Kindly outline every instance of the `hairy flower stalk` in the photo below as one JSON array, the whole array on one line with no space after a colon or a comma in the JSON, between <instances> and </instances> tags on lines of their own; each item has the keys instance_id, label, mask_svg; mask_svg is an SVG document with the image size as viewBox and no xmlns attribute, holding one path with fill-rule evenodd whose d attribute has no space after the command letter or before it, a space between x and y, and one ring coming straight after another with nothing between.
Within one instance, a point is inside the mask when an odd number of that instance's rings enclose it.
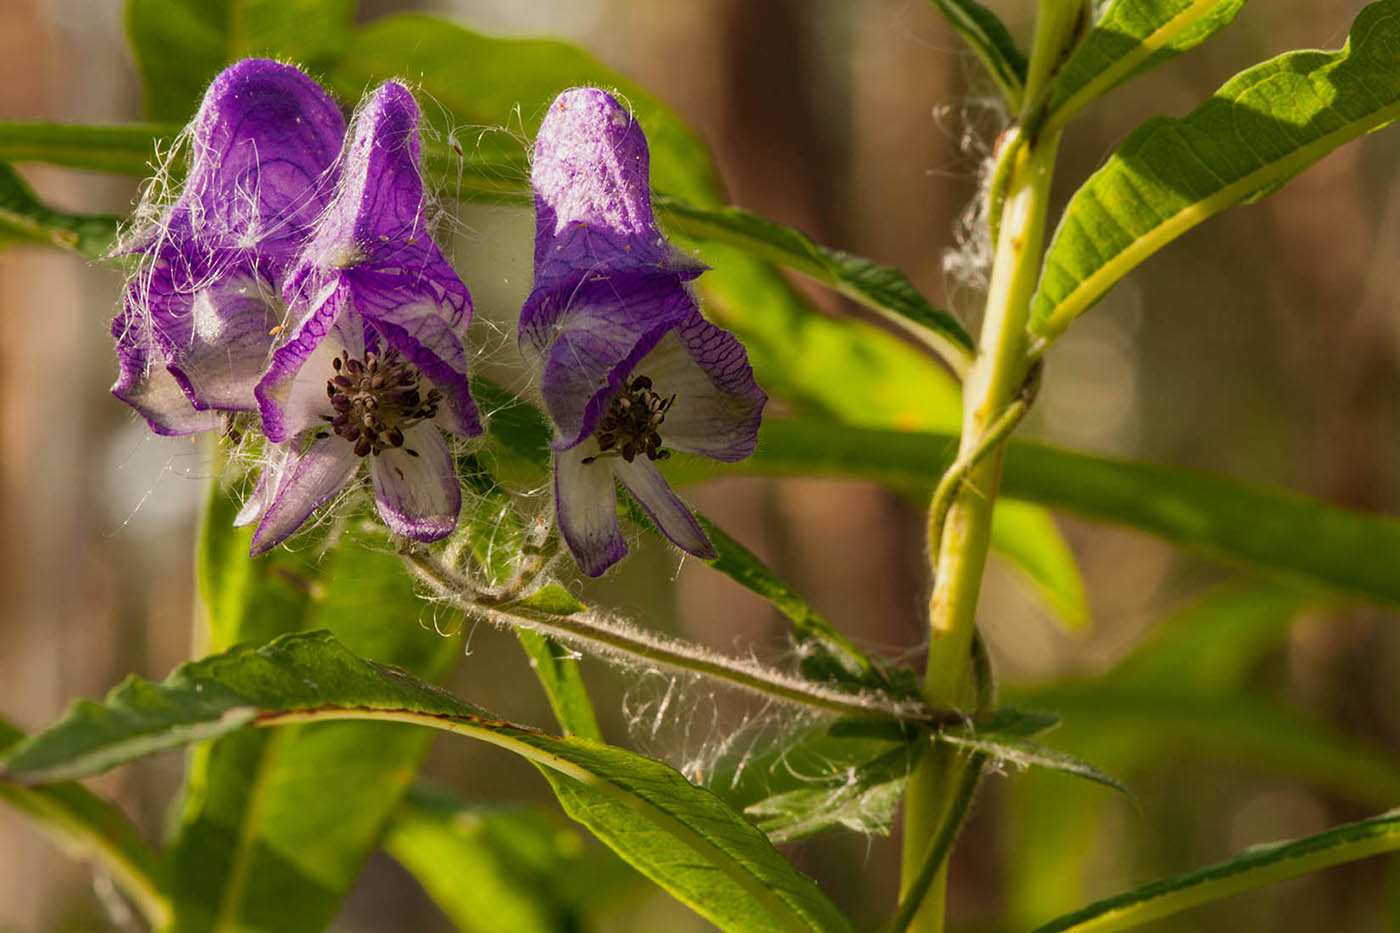
<instances>
[{"instance_id":1,"label":"hairy flower stalk","mask_svg":"<svg viewBox=\"0 0 1400 933\"><path fill-rule=\"evenodd\" d=\"M734 337L705 320L687 286L705 267L669 245L657 227L651 206L647 142L635 119L611 96L594 88L566 90L553 102L537 136L532 173L537 220L534 287L521 312L519 342L522 353L539 375L540 392L554 427L554 484L559 527L580 568L591 577L602 574L628 552L617 519L616 481L620 481L660 530L681 549L708 560L717 555L702 529L653 464L674 449L727 461L741 460L753 451L766 396L756 384L745 351Z\"/></svg>"},{"instance_id":2,"label":"hairy flower stalk","mask_svg":"<svg viewBox=\"0 0 1400 933\"><path fill-rule=\"evenodd\" d=\"M478 614L497 624L536 631L577 647L627 661L710 677L767 698L831 714L892 719L928 726L965 724L966 716L954 710L931 709L921 704L874 692L851 693L793 676L752 661L725 656L688 642L670 638L592 613L557 615L536 609L513 594L503 599L476 589L471 583L424 549L409 548L403 553L406 562L434 593L469 613Z\"/></svg>"},{"instance_id":3,"label":"hairy flower stalk","mask_svg":"<svg viewBox=\"0 0 1400 933\"><path fill-rule=\"evenodd\" d=\"M311 513L346 487L368 460L379 513L392 532L421 541L441 540L455 528L462 500L455 464L442 432L468 437L481 433L480 422L469 392L462 336L471 313L470 295L428 233L419 167L418 109L409 90L390 81L375 92L357 115L343 159L340 187L289 277L284 291L291 321L255 391L266 436L284 446L275 451L239 521L260 521L251 544L256 555L285 540Z\"/></svg>"}]
</instances>

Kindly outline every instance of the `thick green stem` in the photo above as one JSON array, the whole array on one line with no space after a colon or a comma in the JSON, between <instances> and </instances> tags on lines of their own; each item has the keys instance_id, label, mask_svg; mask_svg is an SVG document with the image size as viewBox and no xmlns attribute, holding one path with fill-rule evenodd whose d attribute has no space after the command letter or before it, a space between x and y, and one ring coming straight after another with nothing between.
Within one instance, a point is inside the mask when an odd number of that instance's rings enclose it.
<instances>
[{"instance_id":1,"label":"thick green stem","mask_svg":"<svg viewBox=\"0 0 1400 933\"><path fill-rule=\"evenodd\" d=\"M948 507L942 505L930 515L930 547L934 568L934 587L930 602L930 642L924 690L925 703L938 709L965 705L977 601L989 543L993 506L1000 478L1004 439L1020 413L1029 367L1027 319L1040 262L1051 178L1058 136L1022 139L1009 153L1011 164L989 287L979 355L964 384L964 414L959 454L954 466L963 476L948 479L956 490ZM907 798L902 873L902 895L929 874L926 862L931 840L941 833L957 833L948 820L967 761L966 754L937 743L912 775ZM939 867L909 928L917 933L939 933L943 928L946 870Z\"/></svg>"}]
</instances>

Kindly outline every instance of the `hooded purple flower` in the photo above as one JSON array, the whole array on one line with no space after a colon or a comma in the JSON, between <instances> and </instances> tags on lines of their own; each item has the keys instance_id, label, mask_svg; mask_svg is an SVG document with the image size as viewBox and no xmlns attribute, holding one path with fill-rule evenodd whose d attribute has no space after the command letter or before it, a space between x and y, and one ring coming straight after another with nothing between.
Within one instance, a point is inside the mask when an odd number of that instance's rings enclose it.
<instances>
[{"instance_id":1,"label":"hooded purple flower","mask_svg":"<svg viewBox=\"0 0 1400 933\"><path fill-rule=\"evenodd\" d=\"M655 224L649 193L649 157L645 137L633 117L610 94L584 87L562 93L551 106L536 140L532 177L537 217L534 289L521 311L520 350L536 366L546 408L555 425L554 482L559 528L583 572L598 577L628 551L617 520L615 478L620 480L671 542L697 556L712 560L717 554L687 507L672 491L652 461L665 458L670 448L730 462L752 453L766 396L755 383L745 350L734 337L704 320L686 284L705 268L670 246Z\"/></svg>"},{"instance_id":2,"label":"hooded purple flower","mask_svg":"<svg viewBox=\"0 0 1400 933\"><path fill-rule=\"evenodd\" d=\"M267 60L247 59L228 67L210 85L191 129L191 166L184 189L160 220L137 234L134 251L146 259L128 288L123 309L112 325L121 369L112 393L142 414L156 433L171 435L186 434L217 427L220 412L254 409L253 384L267 363L274 328L283 320L279 295L284 276L326 203L345 130L343 116L328 95L299 69Z\"/></svg>"},{"instance_id":3,"label":"hooded purple flower","mask_svg":"<svg viewBox=\"0 0 1400 933\"><path fill-rule=\"evenodd\" d=\"M290 321L255 392L267 438L289 445L274 453L240 522L262 515L251 549L257 555L278 544L352 480L364 459L369 457L378 510L391 531L423 541L439 540L455 527L461 502L455 464L439 429L466 437L481 433L479 419L468 390L466 359L461 337L472 313L469 294L428 233L419 164L418 109L409 90L392 81L380 87L357 114L340 170L339 189L287 279L283 293Z\"/></svg>"}]
</instances>

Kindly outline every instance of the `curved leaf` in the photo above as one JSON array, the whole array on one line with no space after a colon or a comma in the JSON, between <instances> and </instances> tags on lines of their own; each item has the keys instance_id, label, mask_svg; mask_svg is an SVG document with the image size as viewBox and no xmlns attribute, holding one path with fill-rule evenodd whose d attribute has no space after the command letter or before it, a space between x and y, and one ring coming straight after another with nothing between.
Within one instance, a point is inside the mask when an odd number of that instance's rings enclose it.
<instances>
[{"instance_id":1,"label":"curved leaf","mask_svg":"<svg viewBox=\"0 0 1400 933\"><path fill-rule=\"evenodd\" d=\"M179 667L161 686L131 677L102 703L80 702L54 727L24 742L2 761L6 777L31 783L91 775L151 751L228 734L243 727L317 723L350 719L418 724L476 738L511 751L554 773L550 777L567 809L638 869L725 930L847 930L850 926L816 887L777 852L762 834L707 791L660 762L582 738L561 738L503 722L404 671L359 659L325 631L284 636L261 648L245 646Z\"/></svg>"},{"instance_id":2,"label":"curved leaf","mask_svg":"<svg viewBox=\"0 0 1400 933\"><path fill-rule=\"evenodd\" d=\"M1086 35L1052 81L1048 128L1062 126L1079 110L1119 84L1195 46L1231 24L1246 0L1116 0Z\"/></svg>"},{"instance_id":3,"label":"curved leaf","mask_svg":"<svg viewBox=\"0 0 1400 933\"><path fill-rule=\"evenodd\" d=\"M383 844L390 854L411 872L458 929L472 933L550 933L587 929L590 910L642 879L608 851L586 841L557 815L534 809L460 801L440 792L414 787L401 804L387 830Z\"/></svg>"},{"instance_id":4,"label":"curved leaf","mask_svg":"<svg viewBox=\"0 0 1400 933\"><path fill-rule=\"evenodd\" d=\"M1392 811L1368 820L1347 824L1296 840L1253 847L1232 858L1195 871L1154 882L1125 893L1111 897L1038 927L1034 933L1103 933L1130 928L1216 900L1340 864L1400 849L1400 811Z\"/></svg>"},{"instance_id":5,"label":"curved leaf","mask_svg":"<svg viewBox=\"0 0 1400 933\"><path fill-rule=\"evenodd\" d=\"M161 882L160 868L155 854L120 809L77 784L67 782L39 787L26 787L0 780L0 798L29 815L56 843L73 857L91 861L110 876L139 909L152 929L163 929L171 920L171 905ZM0 754L8 750L24 738L24 733L0 719Z\"/></svg>"},{"instance_id":6,"label":"curved leaf","mask_svg":"<svg viewBox=\"0 0 1400 933\"><path fill-rule=\"evenodd\" d=\"M1301 51L1288 53L1237 74L1203 105L1184 118L1154 118L1135 131L1120 148L1071 198L1050 245L1031 312L1031 331L1052 340L1137 264L1193 226L1237 203L1248 202L1275 191L1296 174L1341 144L1400 118L1400 0L1380 0L1360 11L1345 47L1335 52Z\"/></svg>"},{"instance_id":7,"label":"curved leaf","mask_svg":"<svg viewBox=\"0 0 1400 933\"><path fill-rule=\"evenodd\" d=\"M995 504L991 532L991 546L1026 578L1054 615L1066 628L1077 631L1089 624L1089 609L1083 581L1074 557L1051 515L1043 508L1015 499L999 498Z\"/></svg>"},{"instance_id":8,"label":"curved leaf","mask_svg":"<svg viewBox=\"0 0 1400 933\"><path fill-rule=\"evenodd\" d=\"M933 3L977 55L1001 90L1010 111L1017 112L1020 108L1028 64L1005 26L996 15L975 0L932 0Z\"/></svg>"},{"instance_id":9,"label":"curved leaf","mask_svg":"<svg viewBox=\"0 0 1400 933\"><path fill-rule=\"evenodd\" d=\"M12 244L28 244L49 246L71 251L93 258L101 258L106 255L117 231L118 218L108 216L75 214L54 209L42 203L20 176L6 163L0 161L0 248Z\"/></svg>"}]
</instances>

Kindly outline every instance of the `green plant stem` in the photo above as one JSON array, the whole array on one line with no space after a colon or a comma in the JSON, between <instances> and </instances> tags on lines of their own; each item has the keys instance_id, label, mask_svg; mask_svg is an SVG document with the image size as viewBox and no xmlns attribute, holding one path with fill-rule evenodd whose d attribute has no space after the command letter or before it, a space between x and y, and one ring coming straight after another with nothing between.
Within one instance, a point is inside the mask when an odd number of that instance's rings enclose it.
<instances>
[{"instance_id":1,"label":"green plant stem","mask_svg":"<svg viewBox=\"0 0 1400 933\"><path fill-rule=\"evenodd\" d=\"M1012 160L990 281L979 354L964 385L964 416L958 457L940 485L951 505L935 502L930 517L930 549L935 581L930 603L930 641L924 689L925 703L934 708L956 708L964 704L977 601L988 549L993 506L999 482L1005 438L1029 404L1024 392L1029 371L1027 321L1040 261L1048 199L1059 136L1026 139L1007 153ZM901 894L908 902L925 873L932 873L921 905L914 910L909 928L917 933L942 933L947 868L927 865L931 842L946 834L955 839L958 826L949 824L969 760L966 753L937 745L922 758L911 779L906 804Z\"/></svg>"},{"instance_id":2,"label":"green plant stem","mask_svg":"<svg viewBox=\"0 0 1400 933\"><path fill-rule=\"evenodd\" d=\"M849 693L789 675L754 662L722 655L683 640L667 638L585 610L567 615L551 614L510 599L501 599L474 589L471 582L425 551L414 549L402 554L411 569L438 594L463 609L503 625L536 631L581 648L684 673L708 676L772 699L830 714L903 721L926 726L965 723L966 717L955 709L933 710L921 704L877 692Z\"/></svg>"}]
</instances>

